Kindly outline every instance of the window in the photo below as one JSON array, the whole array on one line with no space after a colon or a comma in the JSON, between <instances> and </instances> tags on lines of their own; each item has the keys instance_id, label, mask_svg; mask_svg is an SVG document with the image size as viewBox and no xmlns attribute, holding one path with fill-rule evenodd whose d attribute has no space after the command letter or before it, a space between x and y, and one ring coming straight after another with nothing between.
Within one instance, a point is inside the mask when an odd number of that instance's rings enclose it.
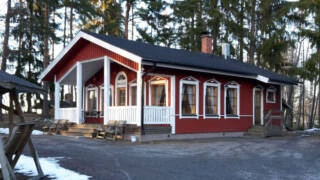
<instances>
[{"instance_id":1,"label":"window","mask_svg":"<svg viewBox=\"0 0 320 180\"><path fill-rule=\"evenodd\" d=\"M226 84L224 89L225 105L225 118L239 118L239 103L240 105L239 88L240 88L239 84L235 83L236 82L232 82L227 84Z\"/></svg>"},{"instance_id":2,"label":"window","mask_svg":"<svg viewBox=\"0 0 320 180\"><path fill-rule=\"evenodd\" d=\"M204 83L204 118L217 117L219 118L220 116L220 83L217 81L213 79L211 80L209 80Z\"/></svg>"},{"instance_id":3,"label":"window","mask_svg":"<svg viewBox=\"0 0 320 180\"><path fill-rule=\"evenodd\" d=\"M136 106L137 104L137 87L136 80L134 80L129 83L130 91L129 90L130 95L129 102L131 106Z\"/></svg>"},{"instance_id":4,"label":"window","mask_svg":"<svg viewBox=\"0 0 320 180\"><path fill-rule=\"evenodd\" d=\"M155 77L151 79L149 83L149 102L151 106L166 106L167 104L167 99L168 85L167 87L168 82L165 78L159 77Z\"/></svg>"},{"instance_id":5,"label":"window","mask_svg":"<svg viewBox=\"0 0 320 180\"><path fill-rule=\"evenodd\" d=\"M91 84L87 86L86 91L86 110L88 115L91 116L95 115L97 113L98 109L97 110L98 104L98 88L94 85Z\"/></svg>"},{"instance_id":6,"label":"window","mask_svg":"<svg viewBox=\"0 0 320 180\"><path fill-rule=\"evenodd\" d=\"M100 88L100 108L101 116L103 116L104 112L104 107L103 109L104 105L104 85L101 85ZM110 89L109 100L109 105L112 106L113 106L113 87L114 86L110 85Z\"/></svg>"},{"instance_id":7,"label":"window","mask_svg":"<svg viewBox=\"0 0 320 180\"><path fill-rule=\"evenodd\" d=\"M116 77L116 105L119 106L126 106L127 104L127 78L125 73L123 72L119 72Z\"/></svg>"},{"instance_id":8,"label":"window","mask_svg":"<svg viewBox=\"0 0 320 180\"><path fill-rule=\"evenodd\" d=\"M187 77L189 78L185 78L180 81L180 118L198 118L198 104L199 84L197 80L192 77Z\"/></svg>"},{"instance_id":9,"label":"window","mask_svg":"<svg viewBox=\"0 0 320 180\"><path fill-rule=\"evenodd\" d=\"M276 88L272 86L266 90L266 97L267 95L266 99L266 102L269 103L276 103Z\"/></svg>"}]
</instances>

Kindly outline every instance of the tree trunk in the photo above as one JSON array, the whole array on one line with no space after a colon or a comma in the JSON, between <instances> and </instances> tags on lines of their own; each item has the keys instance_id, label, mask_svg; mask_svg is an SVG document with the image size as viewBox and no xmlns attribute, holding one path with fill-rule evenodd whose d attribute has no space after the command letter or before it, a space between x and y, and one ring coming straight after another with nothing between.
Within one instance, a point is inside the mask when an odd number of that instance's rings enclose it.
<instances>
[{"instance_id":1,"label":"tree trunk","mask_svg":"<svg viewBox=\"0 0 320 180\"><path fill-rule=\"evenodd\" d=\"M70 10L70 19L69 23L70 29L70 40L74 39L73 38L73 0L72 3Z\"/></svg>"},{"instance_id":2,"label":"tree trunk","mask_svg":"<svg viewBox=\"0 0 320 180\"><path fill-rule=\"evenodd\" d=\"M63 37L63 47L67 46L66 45L66 31L67 17L67 9L65 6L64 11L65 9L64 16L64 22Z\"/></svg>"},{"instance_id":3,"label":"tree trunk","mask_svg":"<svg viewBox=\"0 0 320 180\"><path fill-rule=\"evenodd\" d=\"M301 87L305 85L303 84L304 85L300 86L300 94L299 99L298 112L297 125L297 129L300 130L301 119L302 111L302 104L303 98L302 100L303 87Z\"/></svg>"},{"instance_id":4,"label":"tree trunk","mask_svg":"<svg viewBox=\"0 0 320 180\"><path fill-rule=\"evenodd\" d=\"M316 92L316 81L314 81L314 84L313 93L311 93L312 97L312 101L310 106L309 107L309 114L308 123L308 127L309 129L313 128L314 119L313 118L314 110L315 106L315 102L316 96L315 98Z\"/></svg>"},{"instance_id":5,"label":"tree trunk","mask_svg":"<svg viewBox=\"0 0 320 180\"><path fill-rule=\"evenodd\" d=\"M7 12L5 22L5 28L3 44L2 54L1 63L1 69L2 71L6 71L6 66L7 58L9 53L8 44L9 36L9 32L11 13L11 0L8 0L7 3ZM2 111L0 108L0 121L2 118ZM2 94L0 94L0 103L2 103Z\"/></svg>"},{"instance_id":6,"label":"tree trunk","mask_svg":"<svg viewBox=\"0 0 320 180\"><path fill-rule=\"evenodd\" d=\"M240 17L240 26L241 30L240 28L239 44L240 48L239 57L240 61L244 62L243 61L243 57L244 41L244 34L243 30L244 26L244 0L241 0L241 4Z\"/></svg>"},{"instance_id":7,"label":"tree trunk","mask_svg":"<svg viewBox=\"0 0 320 180\"><path fill-rule=\"evenodd\" d=\"M252 0L251 6L251 10L250 14L251 18L250 27L250 33L249 38L250 40L249 51L248 53L249 59L248 59L250 63L254 64L254 57L256 41L255 37L256 25L256 0Z\"/></svg>"},{"instance_id":8,"label":"tree trunk","mask_svg":"<svg viewBox=\"0 0 320 180\"><path fill-rule=\"evenodd\" d=\"M47 67L49 63L48 46L48 38L49 24L48 26L49 20L49 13L48 0L46 0L45 5L44 13L45 19L45 31L46 31L44 35L44 50L43 54L44 56L43 67L45 68ZM45 89L43 104L43 114L44 118L49 118L49 112L48 95L48 88L49 90L48 82L46 81L44 81L44 91Z\"/></svg>"},{"instance_id":9,"label":"tree trunk","mask_svg":"<svg viewBox=\"0 0 320 180\"><path fill-rule=\"evenodd\" d=\"M126 10L124 20L125 29L124 32L124 38L127 39L128 39L128 34L129 22L130 10L133 4L133 0L127 0L126 3Z\"/></svg>"},{"instance_id":10,"label":"tree trunk","mask_svg":"<svg viewBox=\"0 0 320 180\"><path fill-rule=\"evenodd\" d=\"M5 28L3 44L2 54L1 69L2 71L6 71L6 67L7 59L9 52L8 45L10 26L11 10L11 0L8 0L7 3L7 12L5 22Z\"/></svg>"}]
</instances>

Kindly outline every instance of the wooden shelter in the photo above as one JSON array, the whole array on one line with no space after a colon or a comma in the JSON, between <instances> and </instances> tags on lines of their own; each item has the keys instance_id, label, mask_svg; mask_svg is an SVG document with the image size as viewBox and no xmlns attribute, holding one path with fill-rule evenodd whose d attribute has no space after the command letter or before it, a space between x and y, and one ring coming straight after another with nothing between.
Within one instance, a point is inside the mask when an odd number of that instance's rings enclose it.
<instances>
[{"instance_id":1,"label":"wooden shelter","mask_svg":"<svg viewBox=\"0 0 320 180\"><path fill-rule=\"evenodd\" d=\"M37 151L33 145L30 137L32 133L35 122L26 122L24 118L23 114L18 98L18 94L26 92L40 93L44 92L42 88L32 83L20 78L2 71L0 71L0 94L1 96L6 93L9 93L10 101L9 106L4 105L0 101L0 108L8 112L9 118L8 120L9 134L8 138L0 138L0 159L2 176L4 180L12 180L16 179L16 177L13 170L21 155L26 144L29 144L30 150L32 154L38 173L38 177L40 178L44 176L40 165ZM13 114L19 116L19 122L13 122Z\"/></svg>"}]
</instances>

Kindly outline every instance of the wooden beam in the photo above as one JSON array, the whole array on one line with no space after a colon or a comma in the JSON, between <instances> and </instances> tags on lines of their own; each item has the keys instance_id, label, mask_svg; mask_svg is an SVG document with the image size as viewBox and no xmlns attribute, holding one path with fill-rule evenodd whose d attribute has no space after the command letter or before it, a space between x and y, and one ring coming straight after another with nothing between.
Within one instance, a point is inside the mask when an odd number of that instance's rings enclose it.
<instances>
[{"instance_id":1,"label":"wooden beam","mask_svg":"<svg viewBox=\"0 0 320 180\"><path fill-rule=\"evenodd\" d=\"M31 137L29 139L29 147L33 157L38 173L38 175L40 178L45 176L44 175L44 174L41 167L39 160L39 156L37 151L34 146L32 142Z\"/></svg>"},{"instance_id":2,"label":"wooden beam","mask_svg":"<svg viewBox=\"0 0 320 180\"><path fill-rule=\"evenodd\" d=\"M21 122L25 122L22 110L20 104L19 99L18 101L18 96L16 92L12 92L12 97L14 101L16 110Z\"/></svg>"},{"instance_id":3,"label":"wooden beam","mask_svg":"<svg viewBox=\"0 0 320 180\"><path fill-rule=\"evenodd\" d=\"M11 167L4 150L4 145L1 137L0 139L0 159L2 175L4 180L15 180L17 179L12 168Z\"/></svg>"}]
</instances>

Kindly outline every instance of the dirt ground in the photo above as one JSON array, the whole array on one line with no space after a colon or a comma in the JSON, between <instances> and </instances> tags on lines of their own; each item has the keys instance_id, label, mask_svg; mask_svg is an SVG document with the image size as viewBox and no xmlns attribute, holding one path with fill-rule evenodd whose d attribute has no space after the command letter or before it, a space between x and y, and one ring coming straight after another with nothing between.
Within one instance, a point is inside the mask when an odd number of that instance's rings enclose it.
<instances>
[{"instance_id":1,"label":"dirt ground","mask_svg":"<svg viewBox=\"0 0 320 180\"><path fill-rule=\"evenodd\" d=\"M126 142L110 142L102 140L82 138L42 135L44 136L33 136L33 141L41 157L65 157L60 161L60 165L64 167L92 177L92 179L131 180L168 180L175 179L180 180L219 179L251 179L268 180L279 179L316 180L320 179L320 137L288 137L268 138L264 139L260 138L219 138L203 140L174 141L143 144L133 144ZM28 149L23 153L30 156Z\"/></svg>"}]
</instances>

